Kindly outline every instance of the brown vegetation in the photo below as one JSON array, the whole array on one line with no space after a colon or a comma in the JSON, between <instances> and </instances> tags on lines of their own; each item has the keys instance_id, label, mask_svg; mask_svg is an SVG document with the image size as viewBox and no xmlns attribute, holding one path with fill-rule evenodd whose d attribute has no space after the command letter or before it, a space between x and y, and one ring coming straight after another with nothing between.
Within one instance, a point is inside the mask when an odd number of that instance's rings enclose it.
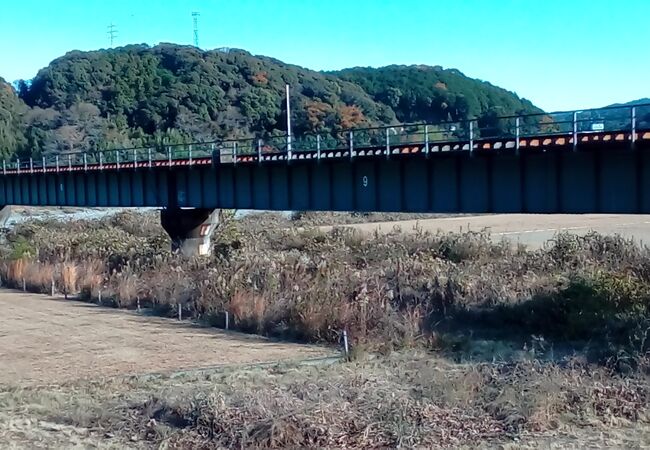
<instances>
[{"instance_id":1,"label":"brown vegetation","mask_svg":"<svg viewBox=\"0 0 650 450\"><path fill-rule=\"evenodd\" d=\"M362 125L367 123L367 120L364 115L362 111L358 106L353 105L351 106L341 106L339 109L340 123L340 127L344 130L362 126Z\"/></svg>"},{"instance_id":2,"label":"brown vegetation","mask_svg":"<svg viewBox=\"0 0 650 450\"><path fill-rule=\"evenodd\" d=\"M492 448L500 444L511 445L516 438L517 448L546 448L549 441L559 448L593 447L643 447L650 444L648 402L650 395L647 379L639 376L617 377L604 368L593 368L575 359L564 366L539 362L457 364L428 353L409 351L378 359L316 367L300 367L286 364L273 367L190 372L172 377L133 377L29 389L0 389L0 439L7 442L41 438L49 430L50 444L61 438L86 441L86 448L99 441L119 447L158 448L386 448L401 447Z\"/></svg>"},{"instance_id":3,"label":"brown vegetation","mask_svg":"<svg viewBox=\"0 0 650 450\"><path fill-rule=\"evenodd\" d=\"M77 292L78 270L76 264L68 262L64 262L62 266L62 290L66 297L71 294L75 294Z\"/></svg>"},{"instance_id":4,"label":"brown vegetation","mask_svg":"<svg viewBox=\"0 0 650 450\"><path fill-rule=\"evenodd\" d=\"M325 233L312 228L295 229L251 223L266 220L262 215L239 222L227 221L216 237L214 258L186 260L169 253L167 239L152 218L124 214L96 223L32 224L19 227L8 238L14 247L6 250L9 259L21 249L27 256L5 263L0 274L10 285L20 286L24 278L29 289L47 293L53 278L61 292L80 293L85 300L97 301L101 289L103 303L123 307L153 307L160 313L176 317L179 304L184 316L224 326L226 312L232 315L231 325L239 330L304 341L337 343L346 329L354 346L385 351L414 346L442 349L463 347L470 336L509 341L519 345L545 340L547 349L562 347L587 349L594 360L626 368L644 364L649 348L650 255L646 249L619 237L559 235L542 250L532 251L492 242L487 234L472 232L461 234L394 233L388 235L365 236L344 228Z\"/></svg>"},{"instance_id":5,"label":"brown vegetation","mask_svg":"<svg viewBox=\"0 0 650 450\"><path fill-rule=\"evenodd\" d=\"M53 278L59 291L78 291L83 299L96 302L101 291L102 303L131 309L140 304L164 315L175 316L179 305L184 316L222 327L228 312L231 327L243 331L310 342L338 343L344 329L351 338L353 364L319 368L282 368L191 377L178 383L134 381L115 396L116 385L106 382L81 389L81 397L58 401L55 409L16 402L16 411L90 433L126 438L143 446L198 447L271 447L472 446L506 442L513 436L551 436L570 446L594 438L582 428L587 423L601 428L634 427L631 436L649 428L647 374L650 367L650 251L620 237L559 234L543 248L535 251L491 241L486 233L440 234L415 233L366 236L340 227L326 233L307 226L310 215L295 218L302 228L288 227L288 221L257 216L240 221L225 221L215 239L215 256L187 260L169 253L167 239L153 217L136 217L126 214L96 222L23 224L9 234L0 275L8 285L20 286L24 278L28 289L44 291ZM621 437L597 445L624 446L641 440ZM38 396L69 398L50 391L37 389ZM580 438L566 437L566 429L576 430ZM367 361L368 354L385 356Z\"/></svg>"}]
</instances>

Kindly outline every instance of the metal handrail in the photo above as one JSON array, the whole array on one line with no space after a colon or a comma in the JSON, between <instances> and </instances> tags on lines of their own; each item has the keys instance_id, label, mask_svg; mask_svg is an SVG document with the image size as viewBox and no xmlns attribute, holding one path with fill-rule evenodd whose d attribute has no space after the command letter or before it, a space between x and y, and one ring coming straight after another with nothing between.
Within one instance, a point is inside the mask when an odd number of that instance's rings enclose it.
<instances>
[{"instance_id":1,"label":"metal handrail","mask_svg":"<svg viewBox=\"0 0 650 450\"><path fill-rule=\"evenodd\" d=\"M359 150L376 147L385 148L385 154L389 158L393 147L402 144L416 144L425 145L427 155L432 145L439 143L469 143L468 149L472 151L477 140L485 139L508 138L516 139L517 151L521 137L569 135L573 136L575 149L578 134L595 131L580 129L583 123L602 122L603 132L607 122L616 124L610 132L631 132L631 144L635 143L639 117L637 113L640 109L650 108L650 102L636 105L616 105L608 107L569 111L544 112L527 114L491 117L489 125L479 126L483 118L475 118L456 121L441 121L434 123L409 123L342 130L328 134L306 134L292 137L292 156L289 156L289 145L286 134L264 138L221 139L210 141L111 149L61 153L53 155L45 155L40 159L3 161L2 175L9 171L46 172L46 168L56 168L57 173L62 168L83 167L86 171L89 165L99 164L100 168L131 165L135 168L138 164L150 167L157 161L167 161L171 167L174 160L188 160L191 165L201 158L230 158L234 164L242 157L253 157L261 162L265 154L286 155L287 161L305 151L316 151L320 159L322 152L335 150L346 151L351 159ZM612 118L604 117L585 117L580 115L614 110L629 110L629 116ZM530 120L539 117L548 118L547 122Z\"/></svg>"}]
</instances>

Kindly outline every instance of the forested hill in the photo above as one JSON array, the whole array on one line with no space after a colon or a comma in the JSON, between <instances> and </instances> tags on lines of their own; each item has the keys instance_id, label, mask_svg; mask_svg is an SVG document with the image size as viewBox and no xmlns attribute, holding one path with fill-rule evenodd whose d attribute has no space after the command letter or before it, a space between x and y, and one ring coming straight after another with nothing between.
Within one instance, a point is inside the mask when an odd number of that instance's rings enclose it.
<instances>
[{"instance_id":1,"label":"forested hill","mask_svg":"<svg viewBox=\"0 0 650 450\"><path fill-rule=\"evenodd\" d=\"M14 90L4 79L0 78L0 157L6 157L15 153L24 148L26 144L24 123L24 119L27 108L19 98Z\"/></svg>"},{"instance_id":2,"label":"forested hill","mask_svg":"<svg viewBox=\"0 0 650 450\"><path fill-rule=\"evenodd\" d=\"M404 122L457 120L458 118L479 117L491 110L498 115L522 114L541 111L528 100L519 98L516 94L483 81L470 78L455 69L444 69L439 66L400 66L395 65L379 68L352 68L330 73L342 79L359 85L375 100L388 106L394 111L398 120Z\"/></svg>"},{"instance_id":3,"label":"forested hill","mask_svg":"<svg viewBox=\"0 0 650 450\"><path fill-rule=\"evenodd\" d=\"M3 88L1 125L18 117L20 122L13 127L15 136L0 132L0 147L6 152L17 152L22 156L36 153L142 145L157 142L176 142L284 134L286 127L284 99L284 85L290 83L293 129L296 134L315 131L327 133L344 129L408 121L456 120L496 113L503 114L538 111L530 102L520 99L514 94L486 83L468 78L456 70L444 70L438 67L411 67L393 66L380 69L351 69L334 73L316 72L266 57L254 56L242 50L204 51L188 46L164 44L153 47L141 45L89 52L70 52L40 71L30 83L19 83L19 100L10 87ZM17 116L11 113L5 118L5 108L18 111Z\"/></svg>"},{"instance_id":4,"label":"forested hill","mask_svg":"<svg viewBox=\"0 0 650 450\"><path fill-rule=\"evenodd\" d=\"M650 105L650 98L643 98L639 99L623 103L616 103L609 106L631 106L646 105Z\"/></svg>"}]
</instances>

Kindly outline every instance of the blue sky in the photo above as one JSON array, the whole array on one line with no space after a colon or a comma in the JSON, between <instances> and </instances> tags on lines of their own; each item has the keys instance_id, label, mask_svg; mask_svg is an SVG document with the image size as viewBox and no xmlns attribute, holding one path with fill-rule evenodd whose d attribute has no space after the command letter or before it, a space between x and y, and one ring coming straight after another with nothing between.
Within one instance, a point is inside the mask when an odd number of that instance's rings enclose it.
<instances>
[{"instance_id":1,"label":"blue sky","mask_svg":"<svg viewBox=\"0 0 650 450\"><path fill-rule=\"evenodd\" d=\"M391 64L426 64L457 68L467 75L486 80L516 92L546 110L557 110L593 107L650 96L650 0L446 0L157 0L71 0L65 1L24 0L4 2L0 11L0 75L10 81L32 77L53 59L72 49L87 50L108 47L107 27L112 21L119 31L115 44L172 42L191 45L193 37L191 11L200 11L199 38L201 48L236 47L318 70L335 69L353 66L379 66Z\"/></svg>"}]
</instances>

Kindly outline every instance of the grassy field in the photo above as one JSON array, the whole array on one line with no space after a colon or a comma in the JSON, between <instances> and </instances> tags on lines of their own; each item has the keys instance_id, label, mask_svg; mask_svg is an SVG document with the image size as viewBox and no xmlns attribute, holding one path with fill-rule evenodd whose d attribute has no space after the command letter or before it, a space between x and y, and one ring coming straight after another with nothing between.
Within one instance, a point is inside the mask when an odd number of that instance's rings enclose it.
<instances>
[{"instance_id":1,"label":"grassy field","mask_svg":"<svg viewBox=\"0 0 650 450\"><path fill-rule=\"evenodd\" d=\"M168 241L154 216L125 213L97 221L27 223L10 232L0 252L0 274L4 283L36 292L55 290L87 302L174 317L180 307L183 317L220 329L227 313L235 330L304 343L339 345L343 330L350 336L351 362L321 367L283 365L271 368L226 369L198 372L183 370L179 376L100 379L37 387L5 386L0 402L6 439L30 447L40 439L78 440L79 446L104 445L163 448L266 447L383 447L387 446L508 447L639 447L648 446L648 402L650 363L650 251L618 236L560 234L538 250L493 241L487 233L395 233L368 235L348 229L317 230L318 219L297 218L294 222L262 216L224 222L217 235L214 257L188 260L169 253Z\"/></svg>"},{"instance_id":2,"label":"grassy field","mask_svg":"<svg viewBox=\"0 0 650 450\"><path fill-rule=\"evenodd\" d=\"M159 315L175 317L180 307L183 316L223 328L227 312L232 319L231 326L240 331L305 342L338 343L344 329L355 346L384 351L419 346L435 349L461 344L469 335L510 341L517 345L530 344L532 337L557 351L586 350L594 362L626 366L644 364L649 345L650 252L634 242L615 236L559 234L541 249L529 250L503 242L496 243L485 233L398 233L365 235L350 229L334 229L328 232L302 226L298 230L256 218L225 222L217 234L214 257L188 260L169 253L169 243L155 216L124 213L100 221L38 222L17 226L0 252L0 275L7 285L48 294L52 289L96 303L130 309L149 308Z\"/></svg>"},{"instance_id":3,"label":"grassy field","mask_svg":"<svg viewBox=\"0 0 650 450\"><path fill-rule=\"evenodd\" d=\"M276 341L249 334L226 332L217 328L202 326L191 322L151 316L130 311L120 310L34 294L2 290L0 297L0 384L18 384L22 386L42 385L136 373L171 372L190 368L313 359L339 354L337 349L320 346Z\"/></svg>"}]
</instances>

